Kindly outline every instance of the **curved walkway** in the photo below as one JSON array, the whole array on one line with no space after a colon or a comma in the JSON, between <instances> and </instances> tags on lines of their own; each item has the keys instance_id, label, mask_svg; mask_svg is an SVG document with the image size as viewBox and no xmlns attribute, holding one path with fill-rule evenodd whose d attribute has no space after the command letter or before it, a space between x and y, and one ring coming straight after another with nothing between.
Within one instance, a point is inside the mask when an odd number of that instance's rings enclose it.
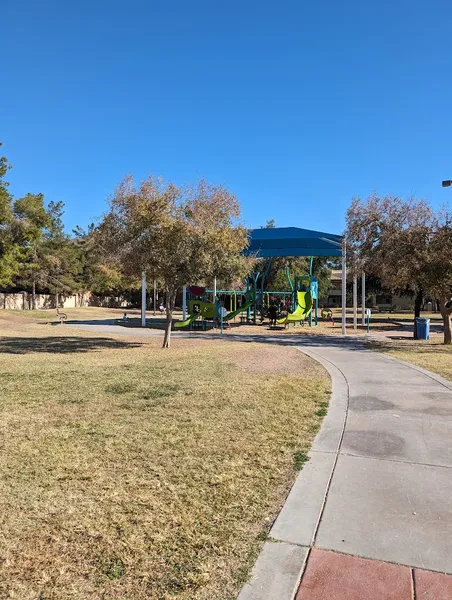
<instances>
[{"instance_id":1,"label":"curved walkway","mask_svg":"<svg viewBox=\"0 0 452 600\"><path fill-rule=\"evenodd\" d=\"M322 428L314 442L309 461L297 479L270 533L270 537L255 566L253 580L242 589L238 600L315 600L320 599L411 600L417 598L440 600L452 597L452 577L429 572L452 573L452 383L426 371L367 349L365 345L349 340L310 338L298 348L324 364L333 378L333 395L329 411Z\"/></svg>"}]
</instances>

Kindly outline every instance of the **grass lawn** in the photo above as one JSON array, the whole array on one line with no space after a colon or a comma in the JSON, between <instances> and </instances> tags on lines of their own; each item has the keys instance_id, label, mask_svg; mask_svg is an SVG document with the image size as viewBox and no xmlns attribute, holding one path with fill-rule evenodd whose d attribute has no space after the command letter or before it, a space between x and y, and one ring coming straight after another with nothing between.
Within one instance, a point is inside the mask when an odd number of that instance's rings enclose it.
<instances>
[{"instance_id":1,"label":"grass lawn","mask_svg":"<svg viewBox=\"0 0 452 600\"><path fill-rule=\"evenodd\" d=\"M140 325L141 319L141 313L139 309L109 308L91 307L59 309L63 312L67 314L68 322L75 321L90 321L121 320L125 311L129 319L136 320ZM18 310L0 310L0 324L13 323L11 322L22 323L26 320L41 323L51 323L58 324L59 322L55 309L46 309L44 310L26 310L22 311ZM149 321L154 318L153 311L147 311L147 317ZM164 318L158 310L155 317L158 321ZM176 311L176 315L181 314Z\"/></svg>"},{"instance_id":2,"label":"grass lawn","mask_svg":"<svg viewBox=\"0 0 452 600\"><path fill-rule=\"evenodd\" d=\"M24 600L170 600L232 600L247 576L272 522L321 423L330 394L330 382L322 368L295 349L243 342L178 339L170 351L160 350L161 339L95 335L67 326L50 326L31 317L0 311L1 452L0 457L0 597Z\"/></svg>"}]
</instances>

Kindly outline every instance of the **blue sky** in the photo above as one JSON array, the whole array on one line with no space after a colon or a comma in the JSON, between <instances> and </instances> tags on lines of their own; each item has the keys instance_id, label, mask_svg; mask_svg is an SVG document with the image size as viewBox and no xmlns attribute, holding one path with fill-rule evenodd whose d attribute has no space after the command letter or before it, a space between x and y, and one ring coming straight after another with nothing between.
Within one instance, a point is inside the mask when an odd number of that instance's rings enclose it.
<instances>
[{"instance_id":1,"label":"blue sky","mask_svg":"<svg viewBox=\"0 0 452 600\"><path fill-rule=\"evenodd\" d=\"M342 231L344 213L353 195L367 196L371 192L423 196L436 205L452 198L451 189L441 189L441 179L452 178L452 7L448 0L381 0L374 2L359 0L287 0L280 2L265 0L165 0L67 0L5 0L2 4L0 46L3 58L0 92L0 138L3 152L14 166L9 176L12 193L43 192L48 200L64 200L68 227L88 224L105 210L105 200L125 173L133 173L139 180L151 172L180 183L201 178L226 185L239 196L246 225L257 226L274 217L278 226L292 225L338 233Z\"/></svg>"}]
</instances>

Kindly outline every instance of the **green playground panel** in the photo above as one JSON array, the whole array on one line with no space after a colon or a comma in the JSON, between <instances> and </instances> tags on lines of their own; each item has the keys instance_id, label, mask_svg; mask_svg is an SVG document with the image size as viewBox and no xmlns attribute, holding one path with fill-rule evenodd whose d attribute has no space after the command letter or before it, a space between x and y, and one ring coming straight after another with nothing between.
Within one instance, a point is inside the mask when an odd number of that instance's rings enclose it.
<instances>
[{"instance_id":1,"label":"green playground panel","mask_svg":"<svg viewBox=\"0 0 452 600\"><path fill-rule=\"evenodd\" d=\"M251 300L238 308L237 310L230 312L223 318L224 322L232 319L237 315L240 313L245 311L252 307L253 303L254 305L254 300Z\"/></svg>"},{"instance_id":2,"label":"green playground panel","mask_svg":"<svg viewBox=\"0 0 452 600\"><path fill-rule=\"evenodd\" d=\"M200 300L192 299L189 303L189 314L195 314L200 315L202 318L212 320L215 318L216 308L214 303L208 303Z\"/></svg>"}]
</instances>

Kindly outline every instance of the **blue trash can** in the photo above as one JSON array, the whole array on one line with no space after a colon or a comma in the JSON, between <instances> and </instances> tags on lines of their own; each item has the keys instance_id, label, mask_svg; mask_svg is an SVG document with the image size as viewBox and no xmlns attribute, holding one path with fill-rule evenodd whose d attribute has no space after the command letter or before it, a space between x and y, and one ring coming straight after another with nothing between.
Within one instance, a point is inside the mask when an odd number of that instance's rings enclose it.
<instances>
[{"instance_id":1,"label":"blue trash can","mask_svg":"<svg viewBox=\"0 0 452 600\"><path fill-rule=\"evenodd\" d=\"M427 340L429 339L429 335L430 319L428 318L416 318L416 326L417 338L420 339Z\"/></svg>"}]
</instances>

